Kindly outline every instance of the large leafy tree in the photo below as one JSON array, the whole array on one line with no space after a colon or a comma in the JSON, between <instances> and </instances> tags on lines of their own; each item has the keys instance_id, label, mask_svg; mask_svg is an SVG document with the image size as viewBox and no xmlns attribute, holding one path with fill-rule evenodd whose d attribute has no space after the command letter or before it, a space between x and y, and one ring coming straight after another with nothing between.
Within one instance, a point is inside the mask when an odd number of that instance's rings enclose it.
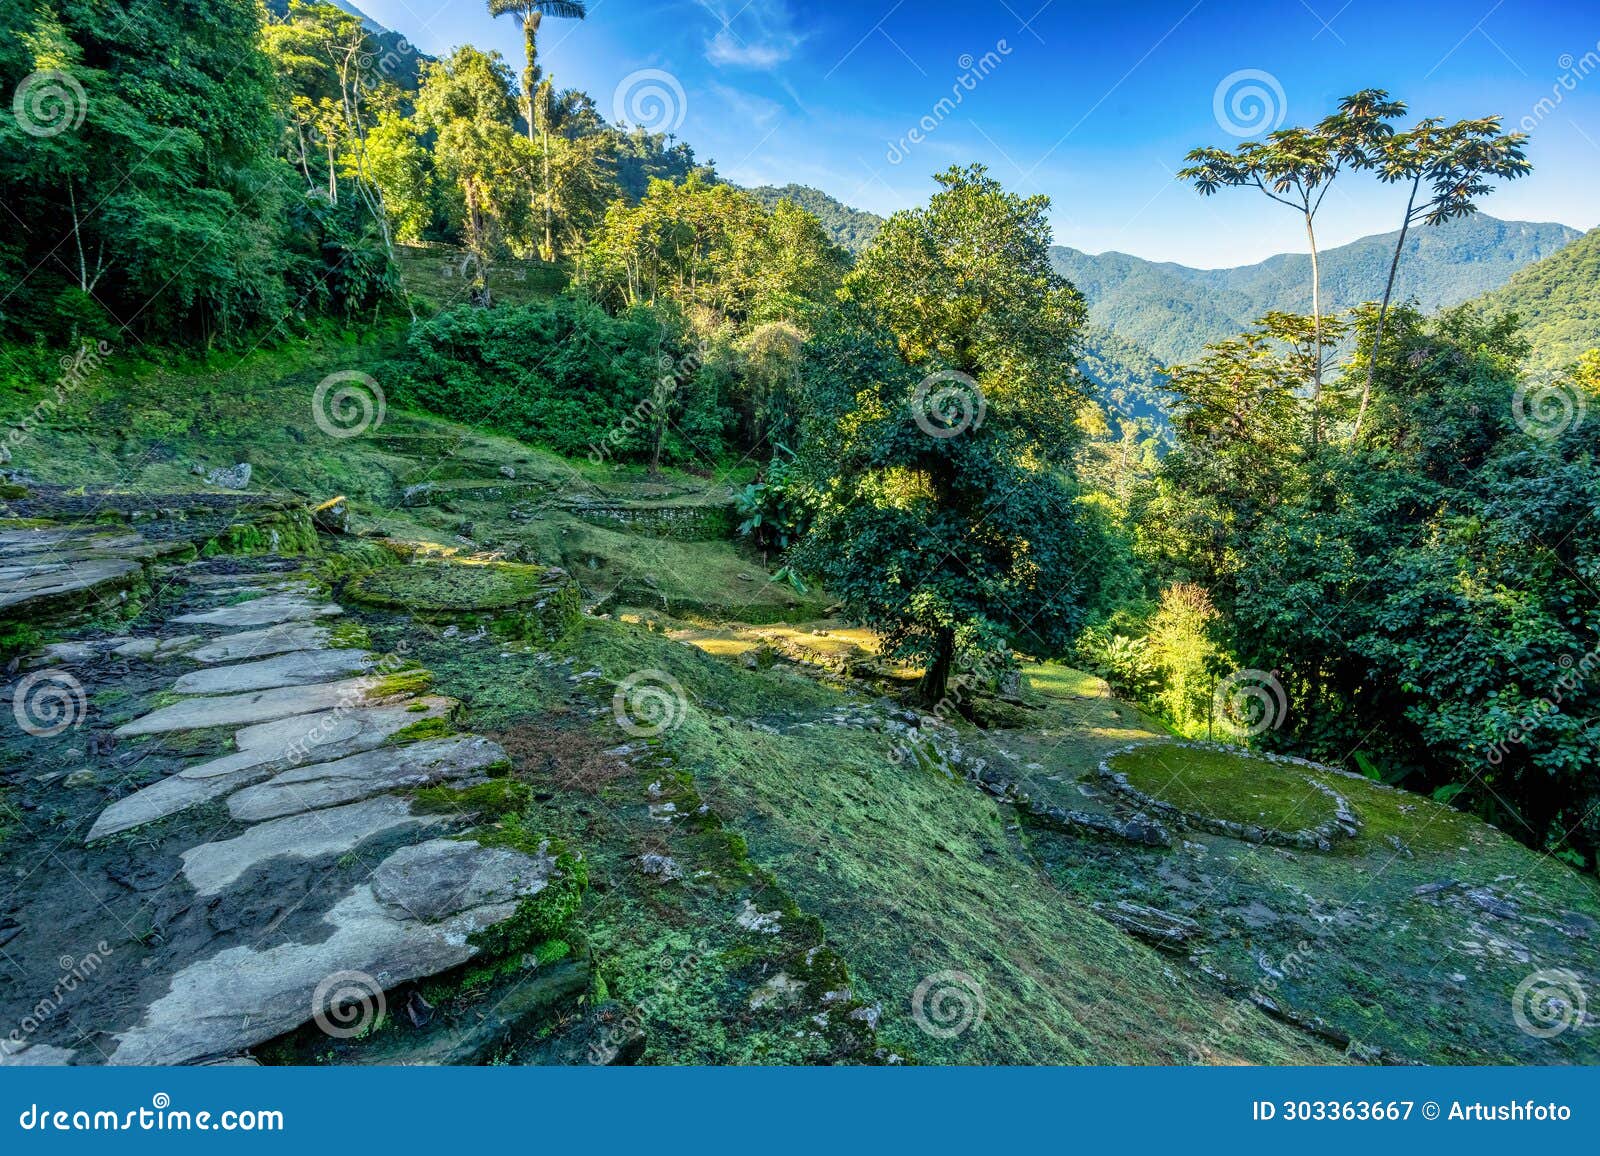
<instances>
[{"instance_id":1,"label":"large leafy tree","mask_svg":"<svg viewBox=\"0 0 1600 1156\"><path fill-rule=\"evenodd\" d=\"M1310 255L1315 358L1310 434L1314 450L1321 441L1322 350L1323 346L1320 269L1315 224L1316 216L1337 175L1347 167L1363 168L1372 165L1374 148L1394 131L1390 122L1404 112L1404 104L1390 100L1386 91L1370 88L1341 99L1337 111L1310 127L1294 127L1273 132L1261 141L1244 141L1232 151L1214 147L1195 148L1185 157L1190 164L1179 172L1179 178L1193 183L1203 195L1211 195L1225 187L1253 187L1275 202L1293 209L1303 219Z\"/></svg>"},{"instance_id":2,"label":"large leafy tree","mask_svg":"<svg viewBox=\"0 0 1600 1156\"><path fill-rule=\"evenodd\" d=\"M1532 171L1524 151L1526 133L1503 134L1499 117L1485 117L1447 124L1437 118L1424 119L1411 129L1374 140L1372 147L1372 164L1380 180L1407 188L1408 198L1377 317L1373 338L1374 349L1381 347L1392 294L1409 230L1415 225L1435 226L1477 212L1477 201L1493 190L1489 178L1513 180ZM1376 358L1369 355L1364 387L1352 434L1354 441L1360 438L1373 387Z\"/></svg>"},{"instance_id":3,"label":"large leafy tree","mask_svg":"<svg viewBox=\"0 0 1600 1156\"><path fill-rule=\"evenodd\" d=\"M250 324L281 316L284 307L280 247L283 170L273 156L277 133L270 65L259 47L260 6L252 0L184 0L130 7L67 0L49 5L5 5L1 87L26 108L24 116L0 115L0 198L27 230L8 230L15 265L26 272L0 303L6 321L49 334L104 323L105 314L136 331L208 339L231 336Z\"/></svg>"},{"instance_id":4,"label":"large leafy tree","mask_svg":"<svg viewBox=\"0 0 1600 1156\"><path fill-rule=\"evenodd\" d=\"M926 664L919 692L930 703L945 699L957 661L979 662L1025 636L1060 646L1080 618L1086 534L1066 469L1078 437L1073 418L1084 401L1074 364L1085 307L1080 294L1050 266L1046 198L1010 194L979 165L939 173L940 190L926 207L894 214L845 280L842 308L834 324L813 340L805 372L805 475L821 498L818 518L796 561L820 574L853 614L881 632L889 653Z\"/></svg>"},{"instance_id":5,"label":"large leafy tree","mask_svg":"<svg viewBox=\"0 0 1600 1156\"><path fill-rule=\"evenodd\" d=\"M651 181L646 197L635 206L614 200L584 252L579 279L596 296L616 308L672 301L708 333L725 322L795 320L817 309L838 287L845 260L814 218L790 204L769 212L746 191L693 174L685 182Z\"/></svg>"},{"instance_id":6,"label":"large leafy tree","mask_svg":"<svg viewBox=\"0 0 1600 1156\"><path fill-rule=\"evenodd\" d=\"M464 46L443 61L424 64L416 108L417 121L434 134L434 166L440 178L452 192L450 213L477 265L475 272L480 295L487 294L487 270L502 252L523 250L528 233L527 200L521 195L534 162L531 146L514 131L512 74L499 55Z\"/></svg>"}]
</instances>

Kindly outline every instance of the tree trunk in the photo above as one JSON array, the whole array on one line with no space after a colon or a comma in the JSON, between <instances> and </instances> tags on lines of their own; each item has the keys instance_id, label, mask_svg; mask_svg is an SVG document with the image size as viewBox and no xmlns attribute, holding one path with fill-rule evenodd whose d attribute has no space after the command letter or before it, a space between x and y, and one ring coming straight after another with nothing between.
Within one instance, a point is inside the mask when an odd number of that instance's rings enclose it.
<instances>
[{"instance_id":1,"label":"tree trunk","mask_svg":"<svg viewBox=\"0 0 1600 1156\"><path fill-rule=\"evenodd\" d=\"M1308 212L1305 219L1310 251L1312 274L1312 298L1314 333L1314 355L1311 415L1311 434L1313 455L1320 447L1320 407L1322 391L1323 357L1323 345L1320 318L1320 277L1319 258L1315 237L1312 216Z\"/></svg>"},{"instance_id":2,"label":"tree trunk","mask_svg":"<svg viewBox=\"0 0 1600 1156\"><path fill-rule=\"evenodd\" d=\"M954 657L954 630L950 627L940 627L936 636L934 658L919 682L918 697L927 706L935 706L945 697Z\"/></svg>"},{"instance_id":3,"label":"tree trunk","mask_svg":"<svg viewBox=\"0 0 1600 1156\"><path fill-rule=\"evenodd\" d=\"M1352 443L1358 443L1374 382L1375 368L1383 337L1387 311L1412 216L1416 196L1421 178L1420 174L1415 178L1389 272L1382 300L1373 343L1369 356L1367 373L1352 437Z\"/></svg>"}]
</instances>

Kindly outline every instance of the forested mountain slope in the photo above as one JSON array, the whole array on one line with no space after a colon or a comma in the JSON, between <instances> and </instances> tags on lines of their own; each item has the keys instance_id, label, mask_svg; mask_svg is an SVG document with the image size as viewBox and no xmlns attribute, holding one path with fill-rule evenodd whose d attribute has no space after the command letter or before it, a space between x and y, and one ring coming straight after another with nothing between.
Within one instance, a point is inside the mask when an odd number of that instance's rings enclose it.
<instances>
[{"instance_id":1,"label":"forested mountain slope","mask_svg":"<svg viewBox=\"0 0 1600 1156\"><path fill-rule=\"evenodd\" d=\"M1280 254L1253 265L1211 270L1196 269L1170 262L1157 263L1115 252L1092 255L1058 245L1054 251L1056 267L1087 296L1092 321L1144 346L1167 365L1194 359L1206 343L1249 329L1253 321L1271 309L1310 312L1309 258L1300 253ZM1395 289L1396 300L1416 299L1425 312L1460 303L1499 285L1524 267L1556 253L1580 236L1576 230L1557 224L1504 221L1481 214L1435 228L1415 229L1408 238ZM1397 234L1387 232L1327 250L1321 257L1325 308L1337 311L1381 296Z\"/></svg>"},{"instance_id":2,"label":"forested mountain slope","mask_svg":"<svg viewBox=\"0 0 1600 1156\"><path fill-rule=\"evenodd\" d=\"M1478 303L1492 311L1516 312L1532 345L1531 363L1538 368L1552 370L1566 366L1588 349L1600 348L1600 229L1594 229L1554 255L1518 271L1507 283L1483 296Z\"/></svg>"}]
</instances>

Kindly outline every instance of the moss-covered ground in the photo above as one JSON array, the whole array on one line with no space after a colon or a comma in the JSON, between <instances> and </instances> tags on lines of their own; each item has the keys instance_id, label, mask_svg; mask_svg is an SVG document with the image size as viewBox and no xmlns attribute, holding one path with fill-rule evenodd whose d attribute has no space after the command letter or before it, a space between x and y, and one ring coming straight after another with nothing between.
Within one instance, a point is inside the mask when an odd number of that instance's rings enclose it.
<instances>
[{"instance_id":1,"label":"moss-covered ground","mask_svg":"<svg viewBox=\"0 0 1600 1156\"><path fill-rule=\"evenodd\" d=\"M1589 1023L1544 1040L1517 1029L1511 999L1528 974L1559 967L1599 984L1600 900L1594 882L1451 809L1354 779L1309 770L1350 801L1362 830L1329 853L1280 850L1181 828L1170 849L1064 833L1014 800L1126 818L1130 805L1097 782L1094 766L1117 746L1164 739L1160 726L1087 675L1057 663L1025 663L1020 705L1008 702L992 729L921 724L944 748L939 759L905 759L904 673L879 664L871 635L826 616L827 598L770 581L771 564L736 541L682 539L584 519L577 503L723 502L741 467L704 476L575 462L434 417L393 411L359 437L333 438L317 427L310 399L327 373L362 368L381 382L393 333L363 343L319 342L183 367L119 364L89 384L18 453L15 465L61 485L179 494L205 489L190 467L253 463L252 489L350 501L353 537L327 538L284 570L334 591L347 606L338 641L405 656L413 668L388 672L397 693L431 687L463 704L450 725L501 741L512 764L473 799L419 798L418 805L470 810L482 838L551 840L582 860L588 885L564 926L418 990L454 1024L544 984L531 1020L494 1047L501 1062L575 1062L568 1045L601 1010L643 1031L643 1062L1335 1062L1379 1056L1445 1062L1598 1062L1597 1033ZM1259 760L1153 744L1120 766L1144 790L1193 813L1294 829L1323 821L1332 804L1300 776ZM498 599L504 579L553 565L574 576L591 614L562 637L512 637L433 610L482 576ZM1104 916L1131 902L1194 919L1200 931L1176 953L1147 945ZM133 678L94 690L95 725L105 729L151 708L160 688ZM150 758L150 776L218 751L225 735L129 743ZM159 581L111 620L70 628L135 632L173 609ZM6 781L73 764L73 738L5 757ZM1014 789L984 791L967 776L981 766ZM52 818L34 810L16 822L49 831ZM379 593L363 605L342 593L358 585ZM438 736L432 721L396 741ZM395 541L419 560L396 565Z\"/></svg>"},{"instance_id":2,"label":"moss-covered ground","mask_svg":"<svg viewBox=\"0 0 1600 1156\"><path fill-rule=\"evenodd\" d=\"M1244 760L1227 753L1171 745L1146 745L1110 759L1110 770L1125 775L1133 788L1193 814L1285 832L1315 827L1334 818L1334 804L1327 795L1308 786L1306 778L1294 768L1264 761Z\"/></svg>"}]
</instances>

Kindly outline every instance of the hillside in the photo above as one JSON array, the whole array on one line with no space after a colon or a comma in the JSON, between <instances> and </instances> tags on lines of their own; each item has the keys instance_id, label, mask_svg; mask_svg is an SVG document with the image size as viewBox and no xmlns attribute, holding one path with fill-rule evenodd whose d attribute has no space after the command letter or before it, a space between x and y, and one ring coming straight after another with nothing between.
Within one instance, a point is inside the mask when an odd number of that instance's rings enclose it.
<instances>
[{"instance_id":1,"label":"hillside","mask_svg":"<svg viewBox=\"0 0 1600 1156\"><path fill-rule=\"evenodd\" d=\"M1092 255L1062 246L1054 249L1055 266L1087 296L1093 321L1144 347L1166 365L1196 358L1206 343L1249 329L1254 320L1273 308L1310 312L1309 259L1301 254L1281 254L1249 266L1211 270L1196 269L1169 262L1158 263L1115 252ZM1410 233L1396 286L1396 300L1416 299L1425 311L1460 303L1502 284L1518 270L1558 252L1580 235L1564 225L1501 221L1481 213L1474 217ZM1321 256L1325 307L1335 311L1380 297L1397 234L1388 232L1329 249Z\"/></svg>"},{"instance_id":2,"label":"hillside","mask_svg":"<svg viewBox=\"0 0 1600 1156\"><path fill-rule=\"evenodd\" d=\"M382 78L394 82L405 94L414 95L418 89L421 63L434 59L415 47L403 35L382 25L348 0L327 0L333 6L359 19L368 32L371 44L370 65ZM266 9L273 16L281 19L287 13L290 0L266 0Z\"/></svg>"},{"instance_id":3,"label":"hillside","mask_svg":"<svg viewBox=\"0 0 1600 1156\"><path fill-rule=\"evenodd\" d=\"M1600 900L1594 882L1449 808L1323 767L1176 742L1099 680L1055 662L1030 662L1010 699L981 698L986 727L905 707L906 672L879 658L874 638L772 582L760 557L728 535L726 486L690 475L593 466L395 406L359 434L331 439L306 401L320 377L359 364L381 375L394 346L381 336L161 371L117 360L22 448L0 539L9 574L7 620L23 678L53 678L76 725L2 737L6 864L34 863L46 848L54 870L23 873L0 923L8 958L27 980L57 975L60 935L104 945L102 971L39 1023L19 1057L29 1062L184 1062L225 1056L262 1062L1075 1063L1596 1062L1592 1032L1541 1038L1518 1030L1506 1008L1531 965L1591 971ZM330 949L368 976L358 1031L307 1022ZM15 1020L35 1006L37 981L0 986L0 1005ZM254 464L253 479L204 481L190 468ZM307 506L338 491L346 500L313 531ZM445 916L481 930L449 938Z\"/></svg>"},{"instance_id":4,"label":"hillside","mask_svg":"<svg viewBox=\"0 0 1600 1156\"><path fill-rule=\"evenodd\" d=\"M769 209L782 199L790 199L817 217L836 243L853 255L858 253L870 244L882 222L882 218L872 213L852 208L815 188L791 183L782 187L758 186L747 190Z\"/></svg>"},{"instance_id":5,"label":"hillside","mask_svg":"<svg viewBox=\"0 0 1600 1156\"><path fill-rule=\"evenodd\" d=\"M1533 347L1529 363L1534 367L1552 372L1570 365L1582 352L1600 347L1600 229L1594 229L1555 254L1519 271L1504 285L1483 295L1476 303L1493 311L1516 312Z\"/></svg>"}]
</instances>

